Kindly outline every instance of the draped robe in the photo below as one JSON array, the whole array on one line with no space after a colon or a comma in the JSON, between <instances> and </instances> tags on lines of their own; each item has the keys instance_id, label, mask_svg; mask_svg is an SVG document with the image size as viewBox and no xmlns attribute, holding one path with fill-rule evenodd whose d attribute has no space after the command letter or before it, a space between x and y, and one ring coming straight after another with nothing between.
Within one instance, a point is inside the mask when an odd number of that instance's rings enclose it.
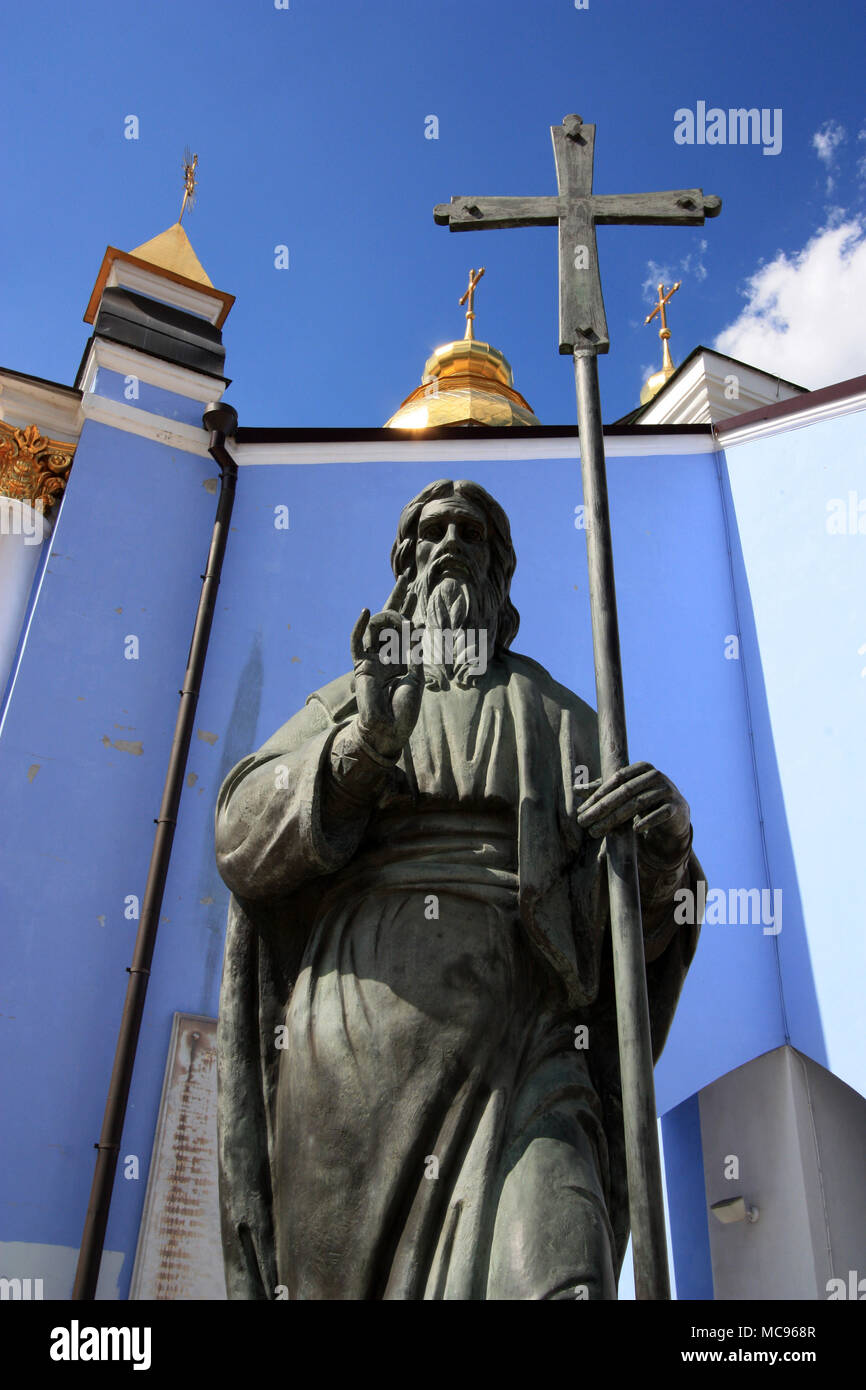
<instances>
[{"instance_id":1,"label":"draped robe","mask_svg":"<svg viewBox=\"0 0 866 1390\"><path fill-rule=\"evenodd\" d=\"M333 803L330 748L356 711L351 674L333 681L225 780L216 809L216 841L219 870L233 893L226 944L218 1034L220 1202L229 1298L386 1299L612 1298L629 1233L604 851L576 825L575 767L598 777L597 716L527 657L500 651L477 688L425 689L416 728L393 773L382 773L374 796ZM654 1056L660 1053L697 939L697 928L675 924L673 894L703 877L691 851L680 865L661 867L641 858L640 873Z\"/></svg>"}]
</instances>

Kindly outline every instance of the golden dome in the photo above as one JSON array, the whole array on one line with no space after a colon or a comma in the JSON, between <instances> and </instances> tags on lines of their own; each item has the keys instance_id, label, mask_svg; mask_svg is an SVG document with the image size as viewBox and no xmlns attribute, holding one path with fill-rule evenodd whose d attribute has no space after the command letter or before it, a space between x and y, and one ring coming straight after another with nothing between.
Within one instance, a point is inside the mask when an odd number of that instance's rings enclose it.
<instances>
[{"instance_id":1,"label":"golden dome","mask_svg":"<svg viewBox=\"0 0 866 1390\"><path fill-rule=\"evenodd\" d=\"M676 369L672 362L650 376L643 387L640 394L640 404L645 405L657 394L674 373Z\"/></svg>"},{"instance_id":2,"label":"golden dome","mask_svg":"<svg viewBox=\"0 0 866 1390\"><path fill-rule=\"evenodd\" d=\"M420 430L441 426L475 425L502 426L536 426L540 424L527 402L514 388L510 364L499 350L474 338L474 290L484 271L483 266L478 272L470 271L469 288L459 302L468 302L466 336L437 348L427 361L422 382L387 421L385 427Z\"/></svg>"},{"instance_id":3,"label":"golden dome","mask_svg":"<svg viewBox=\"0 0 866 1390\"><path fill-rule=\"evenodd\" d=\"M405 400L399 409L386 423L386 428L423 429L447 425L536 426L540 423L523 397L514 388L511 367L502 353L487 343L463 339L437 348L426 363L423 381Z\"/></svg>"}]
</instances>

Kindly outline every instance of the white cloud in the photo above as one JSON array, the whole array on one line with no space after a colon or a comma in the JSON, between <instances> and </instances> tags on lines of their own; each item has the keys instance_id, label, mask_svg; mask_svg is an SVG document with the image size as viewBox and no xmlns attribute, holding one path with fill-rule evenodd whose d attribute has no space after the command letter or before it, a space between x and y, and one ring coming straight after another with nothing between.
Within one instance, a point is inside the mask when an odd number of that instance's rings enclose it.
<instances>
[{"instance_id":1,"label":"white cloud","mask_svg":"<svg viewBox=\"0 0 866 1390\"><path fill-rule=\"evenodd\" d=\"M831 193L835 185L835 180L832 171L836 164L836 149L846 138L846 132L843 126L838 122L829 119L813 134L812 144L817 153L818 157L825 165L827 169L826 192Z\"/></svg>"},{"instance_id":2,"label":"white cloud","mask_svg":"<svg viewBox=\"0 0 866 1390\"><path fill-rule=\"evenodd\" d=\"M790 256L780 252L773 261L760 267L746 284L746 306L737 319L717 336L714 346L720 351L812 389L866 373L866 339L862 328L866 315L866 224L853 216L846 221L825 226L799 251Z\"/></svg>"},{"instance_id":3,"label":"white cloud","mask_svg":"<svg viewBox=\"0 0 866 1390\"><path fill-rule=\"evenodd\" d=\"M656 301L657 287L660 282L668 288L675 278L672 274L670 264L663 265L650 259L647 263L647 273L641 287L641 292L644 299L651 305Z\"/></svg>"},{"instance_id":4,"label":"white cloud","mask_svg":"<svg viewBox=\"0 0 866 1390\"><path fill-rule=\"evenodd\" d=\"M707 271L702 259L703 253L707 250L707 240L703 239L699 242L697 251L689 253L681 262L681 275L686 276L691 276L699 282L707 278Z\"/></svg>"},{"instance_id":5,"label":"white cloud","mask_svg":"<svg viewBox=\"0 0 866 1390\"><path fill-rule=\"evenodd\" d=\"M835 149L845 140L845 129L840 123L830 120L824 122L821 128L813 134L812 143L820 160L829 166L835 163Z\"/></svg>"},{"instance_id":6,"label":"white cloud","mask_svg":"<svg viewBox=\"0 0 866 1390\"><path fill-rule=\"evenodd\" d=\"M657 288L660 282L668 289L677 280L681 281L691 278L700 283L707 278L707 270L703 260L703 253L707 250L708 243L706 239L700 239L697 250L691 251L679 261L676 269L671 263L660 264L653 260L647 261L647 272L641 288L643 297L652 308L657 301Z\"/></svg>"}]
</instances>

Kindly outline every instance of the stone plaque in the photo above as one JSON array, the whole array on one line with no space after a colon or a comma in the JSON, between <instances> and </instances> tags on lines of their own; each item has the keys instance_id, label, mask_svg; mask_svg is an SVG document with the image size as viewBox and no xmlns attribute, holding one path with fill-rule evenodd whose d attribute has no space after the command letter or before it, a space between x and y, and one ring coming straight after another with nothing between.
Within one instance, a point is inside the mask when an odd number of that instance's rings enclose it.
<instances>
[{"instance_id":1,"label":"stone plaque","mask_svg":"<svg viewBox=\"0 0 866 1390\"><path fill-rule=\"evenodd\" d=\"M217 1076L216 1071L216 1020L198 1015L175 1013L130 1294L130 1300L224 1300L226 1296L220 1235L216 1133Z\"/></svg>"}]
</instances>

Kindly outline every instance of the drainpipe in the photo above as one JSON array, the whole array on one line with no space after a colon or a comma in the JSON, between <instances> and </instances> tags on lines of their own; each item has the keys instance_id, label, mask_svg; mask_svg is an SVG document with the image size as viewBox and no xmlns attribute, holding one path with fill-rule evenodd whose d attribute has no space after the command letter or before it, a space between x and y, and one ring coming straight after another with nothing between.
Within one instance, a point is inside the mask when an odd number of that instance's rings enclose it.
<instances>
[{"instance_id":1,"label":"drainpipe","mask_svg":"<svg viewBox=\"0 0 866 1390\"><path fill-rule=\"evenodd\" d=\"M210 431L209 452L221 468L221 484L210 547L190 647L156 829L132 964L127 970L129 978L99 1142L88 1209L84 1227L72 1299L77 1301L94 1299L97 1284L134 1063L173 842L179 804L234 501L238 467L225 448L226 434L235 435L238 415L228 403L210 404L203 416L204 428Z\"/></svg>"}]
</instances>

